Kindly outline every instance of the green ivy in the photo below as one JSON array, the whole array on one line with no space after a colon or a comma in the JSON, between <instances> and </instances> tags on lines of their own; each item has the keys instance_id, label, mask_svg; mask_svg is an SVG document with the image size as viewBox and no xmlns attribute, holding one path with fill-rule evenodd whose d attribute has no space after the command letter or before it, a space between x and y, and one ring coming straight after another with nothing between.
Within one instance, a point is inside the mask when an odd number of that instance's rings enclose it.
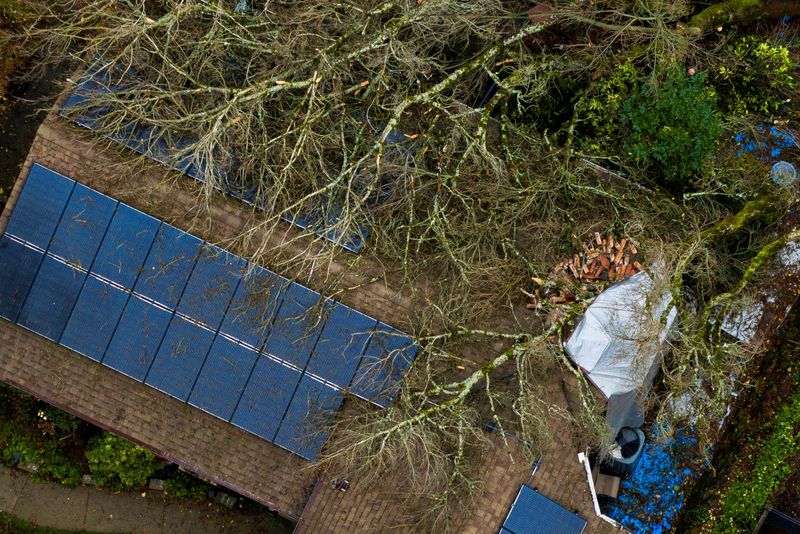
<instances>
[{"instance_id":1,"label":"green ivy","mask_svg":"<svg viewBox=\"0 0 800 534\"><path fill-rule=\"evenodd\" d=\"M772 433L761 450L754 467L744 478L730 486L721 498L721 511L719 517L711 519L716 521L712 532L722 534L752 531L770 497L778 487L782 480L790 474L792 469L791 461L800 450L800 395L795 395L789 403L783 407L774 421Z\"/></svg>"},{"instance_id":2,"label":"green ivy","mask_svg":"<svg viewBox=\"0 0 800 534\"><path fill-rule=\"evenodd\" d=\"M788 48L784 45L762 40L754 36L747 36L733 41L721 50L722 64L711 80L720 95L720 106L727 112L743 115L754 113L775 114L785 102L788 92L798 87L793 73L796 68Z\"/></svg>"},{"instance_id":3,"label":"green ivy","mask_svg":"<svg viewBox=\"0 0 800 534\"><path fill-rule=\"evenodd\" d=\"M90 440L85 454L88 461L90 471L98 485L118 489L134 489L144 486L160 465L153 453L135 444L108 432L104 432Z\"/></svg>"},{"instance_id":4,"label":"green ivy","mask_svg":"<svg viewBox=\"0 0 800 534\"><path fill-rule=\"evenodd\" d=\"M715 149L715 141L723 132L716 108L716 96L713 90L705 85L705 77L703 73L690 77L677 67L667 72L665 79L659 84L638 85L631 96L624 103L624 120L631 130L624 146L635 161L648 165L655 173L659 173L672 189L685 190L693 177L703 170Z\"/></svg>"},{"instance_id":5,"label":"green ivy","mask_svg":"<svg viewBox=\"0 0 800 534\"><path fill-rule=\"evenodd\" d=\"M0 431L3 444L2 455L3 463L7 465L14 465L18 463L29 463L38 465L38 469L33 475L33 479L41 481L52 480L68 486L75 486L81 481L81 473L79 463L71 459L60 449L59 444L56 440L38 440L29 433L14 428L10 425L4 423Z\"/></svg>"}]
</instances>

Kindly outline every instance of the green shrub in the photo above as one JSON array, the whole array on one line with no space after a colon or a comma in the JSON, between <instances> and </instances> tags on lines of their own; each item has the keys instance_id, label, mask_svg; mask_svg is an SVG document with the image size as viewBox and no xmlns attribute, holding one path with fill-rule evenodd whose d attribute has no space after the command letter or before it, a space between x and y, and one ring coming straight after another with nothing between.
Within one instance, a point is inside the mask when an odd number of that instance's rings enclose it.
<instances>
[{"instance_id":1,"label":"green shrub","mask_svg":"<svg viewBox=\"0 0 800 534\"><path fill-rule=\"evenodd\" d=\"M207 498L210 486L199 479L186 473L178 472L176 476L167 480L165 490L166 493L175 497L192 499L198 501L203 500Z\"/></svg>"},{"instance_id":2,"label":"green shrub","mask_svg":"<svg viewBox=\"0 0 800 534\"><path fill-rule=\"evenodd\" d=\"M38 440L24 429L15 428L5 423L0 431L3 443L2 456L3 462L8 465L25 462L39 465L37 472L33 474L33 478L40 481L52 480L68 486L75 486L80 482L81 476L80 464L66 455L60 448L58 442L54 440Z\"/></svg>"},{"instance_id":3,"label":"green shrub","mask_svg":"<svg viewBox=\"0 0 800 534\"><path fill-rule=\"evenodd\" d=\"M644 163L663 176L664 180L674 189L682 190L686 188L693 177L705 167L709 157L715 151L715 141L723 131L716 109L716 97L714 92L704 84L705 76L701 73L689 78L678 67L668 71L665 81L657 85L638 86L624 104L624 119L631 129L625 144L626 151L638 162Z\"/></svg>"},{"instance_id":4,"label":"green shrub","mask_svg":"<svg viewBox=\"0 0 800 534\"><path fill-rule=\"evenodd\" d=\"M593 152L611 152L619 145L621 117L624 103L628 99L638 80L640 73L630 59L625 63L616 65L612 72L601 77L592 83L587 97L579 102L577 111L580 117L581 128L590 140L584 143L584 148Z\"/></svg>"},{"instance_id":5,"label":"green shrub","mask_svg":"<svg viewBox=\"0 0 800 534\"><path fill-rule=\"evenodd\" d=\"M89 468L98 485L109 487L115 489L134 489L143 486L160 465L152 452L148 451L137 445L108 432L104 432L90 440L85 454L89 464Z\"/></svg>"},{"instance_id":6,"label":"green shrub","mask_svg":"<svg viewBox=\"0 0 800 534\"><path fill-rule=\"evenodd\" d=\"M783 45L761 40L754 36L747 36L730 42L721 52L722 64L714 75L711 81L719 93L721 110L742 115L757 113L772 114L778 111L787 98L788 92L796 88L796 82L792 74L795 68L789 49Z\"/></svg>"}]
</instances>

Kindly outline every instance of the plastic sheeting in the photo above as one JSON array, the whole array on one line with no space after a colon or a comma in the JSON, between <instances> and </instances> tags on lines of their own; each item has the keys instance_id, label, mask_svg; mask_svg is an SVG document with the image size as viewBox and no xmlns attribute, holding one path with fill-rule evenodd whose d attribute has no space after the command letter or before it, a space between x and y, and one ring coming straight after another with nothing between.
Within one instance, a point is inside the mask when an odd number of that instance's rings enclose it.
<instances>
[{"instance_id":1,"label":"plastic sheeting","mask_svg":"<svg viewBox=\"0 0 800 534\"><path fill-rule=\"evenodd\" d=\"M671 302L671 295L661 296L655 304L650 303L654 292L654 283L646 272L641 272L611 286L599 295L589 307L565 345L565 349L570 358L583 369L587 377L608 400L607 420L614 434L623 426L639 427L643 422L642 398L657 371L660 357L665 349L667 335L676 320L677 312L673 306L668 313L665 325L660 323L660 318Z\"/></svg>"}]
</instances>

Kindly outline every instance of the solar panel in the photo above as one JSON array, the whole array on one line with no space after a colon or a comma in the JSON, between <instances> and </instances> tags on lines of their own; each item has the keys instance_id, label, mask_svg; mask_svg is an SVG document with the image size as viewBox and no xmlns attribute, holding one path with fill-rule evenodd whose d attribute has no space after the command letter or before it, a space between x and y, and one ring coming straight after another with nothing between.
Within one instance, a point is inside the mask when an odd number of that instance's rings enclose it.
<instances>
[{"instance_id":1,"label":"solar panel","mask_svg":"<svg viewBox=\"0 0 800 534\"><path fill-rule=\"evenodd\" d=\"M324 318L320 318L317 312L318 304L322 304L322 298L320 294L293 282L286 291L271 332L264 348L265 352L304 368L324 323Z\"/></svg>"},{"instance_id":2,"label":"solar panel","mask_svg":"<svg viewBox=\"0 0 800 534\"><path fill-rule=\"evenodd\" d=\"M199 375L202 365L215 337L215 333L176 316L172 321L144 383L184 401L189 397L193 386Z\"/></svg>"},{"instance_id":3,"label":"solar panel","mask_svg":"<svg viewBox=\"0 0 800 534\"><path fill-rule=\"evenodd\" d=\"M294 394L297 385L301 377L301 373L262 355L258 359L231 422L236 425L268 440L273 440L282 420L284 414Z\"/></svg>"},{"instance_id":4,"label":"solar panel","mask_svg":"<svg viewBox=\"0 0 800 534\"><path fill-rule=\"evenodd\" d=\"M363 353L371 333L377 324L376 320L341 304L334 304L331 310L307 367L306 371L335 384L344 389L348 387L360 362Z\"/></svg>"},{"instance_id":5,"label":"solar panel","mask_svg":"<svg viewBox=\"0 0 800 534\"><path fill-rule=\"evenodd\" d=\"M47 249L51 239L60 219L75 182L35 163L29 172L27 180L13 211L5 232L42 249Z\"/></svg>"},{"instance_id":6,"label":"solar panel","mask_svg":"<svg viewBox=\"0 0 800 534\"><path fill-rule=\"evenodd\" d=\"M12 216L19 235L9 233L0 238L0 315L105 365L308 458L316 458L328 434L331 412L341 407L343 390L347 388L383 407L392 402L398 382L415 357L416 347L409 337L388 326L261 267L248 266L246 261L35 164Z\"/></svg>"},{"instance_id":7,"label":"solar panel","mask_svg":"<svg viewBox=\"0 0 800 534\"><path fill-rule=\"evenodd\" d=\"M3 236L0 240L0 275L2 279L0 283L0 316L15 322L36 276L44 254L12 240L7 236Z\"/></svg>"},{"instance_id":8,"label":"solar panel","mask_svg":"<svg viewBox=\"0 0 800 534\"><path fill-rule=\"evenodd\" d=\"M126 205L120 203L110 224L91 270L127 288L132 288L140 272L161 223L157 220Z\"/></svg>"},{"instance_id":9,"label":"solar panel","mask_svg":"<svg viewBox=\"0 0 800 534\"><path fill-rule=\"evenodd\" d=\"M18 319L18 323L49 339L56 341L60 338L83 284L85 274L49 256L45 256Z\"/></svg>"},{"instance_id":10,"label":"solar panel","mask_svg":"<svg viewBox=\"0 0 800 534\"><path fill-rule=\"evenodd\" d=\"M101 360L115 330L129 296L126 292L112 286L92 276L88 276L60 340L61 344L96 361Z\"/></svg>"},{"instance_id":11,"label":"solar panel","mask_svg":"<svg viewBox=\"0 0 800 534\"><path fill-rule=\"evenodd\" d=\"M264 339L269 332L275 316L282 302L284 293L290 282L286 279L272 272L260 267L254 267L247 276L243 278L236 291L220 329L221 332L241 340L255 348L260 349Z\"/></svg>"},{"instance_id":12,"label":"solar panel","mask_svg":"<svg viewBox=\"0 0 800 534\"><path fill-rule=\"evenodd\" d=\"M178 311L191 317L209 326L214 329L218 328L226 312L230 301L240 281L241 271L243 260L221 249L211 246L205 246L201 249L190 278L179 303Z\"/></svg>"},{"instance_id":13,"label":"solar panel","mask_svg":"<svg viewBox=\"0 0 800 534\"><path fill-rule=\"evenodd\" d=\"M116 201L81 184L76 184L62 216L61 221L54 235L48 251L80 267L88 269L95 257L117 204Z\"/></svg>"},{"instance_id":14,"label":"solar panel","mask_svg":"<svg viewBox=\"0 0 800 534\"><path fill-rule=\"evenodd\" d=\"M150 303L133 295L128 301L122 316L102 361L103 364L139 381L143 380L158 349L171 318L171 313L155 306Z\"/></svg>"},{"instance_id":15,"label":"solar panel","mask_svg":"<svg viewBox=\"0 0 800 534\"><path fill-rule=\"evenodd\" d=\"M221 337L217 337L213 344L204 364L199 377L189 398L189 403L210 413L224 420L229 421L234 411L255 363L258 353Z\"/></svg>"},{"instance_id":16,"label":"solar panel","mask_svg":"<svg viewBox=\"0 0 800 534\"><path fill-rule=\"evenodd\" d=\"M176 228L166 224L162 224L155 239L140 276L135 285L136 291L171 308L177 305L188 279L202 243L199 239Z\"/></svg>"},{"instance_id":17,"label":"solar panel","mask_svg":"<svg viewBox=\"0 0 800 534\"><path fill-rule=\"evenodd\" d=\"M527 486L523 484L502 527L512 534L582 534L587 524L585 520L576 514L571 512Z\"/></svg>"},{"instance_id":18,"label":"solar panel","mask_svg":"<svg viewBox=\"0 0 800 534\"><path fill-rule=\"evenodd\" d=\"M411 338L399 331L383 323L379 322L367 346L350 390L357 395L385 408L392 404L397 394L404 375L415 358L418 347Z\"/></svg>"},{"instance_id":19,"label":"solar panel","mask_svg":"<svg viewBox=\"0 0 800 534\"><path fill-rule=\"evenodd\" d=\"M277 444L311 461L316 459L330 431L330 424L341 405L343 398L342 393L304 374L300 382L296 392L288 408L274 441Z\"/></svg>"}]
</instances>

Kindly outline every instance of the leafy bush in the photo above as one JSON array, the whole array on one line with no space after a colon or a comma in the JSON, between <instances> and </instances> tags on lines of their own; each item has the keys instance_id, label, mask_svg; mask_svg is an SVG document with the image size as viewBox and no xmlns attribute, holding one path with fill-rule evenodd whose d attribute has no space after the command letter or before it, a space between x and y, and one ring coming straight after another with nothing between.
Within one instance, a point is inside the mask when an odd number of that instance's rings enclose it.
<instances>
[{"instance_id":1,"label":"leafy bush","mask_svg":"<svg viewBox=\"0 0 800 534\"><path fill-rule=\"evenodd\" d=\"M174 477L166 481L165 493L180 498L187 498L199 501L203 500L207 498L210 486L193 476L180 472Z\"/></svg>"},{"instance_id":2,"label":"leafy bush","mask_svg":"<svg viewBox=\"0 0 800 534\"><path fill-rule=\"evenodd\" d=\"M721 51L723 62L711 81L718 91L720 98L720 107L727 112L743 115L757 112L771 114L776 113L786 100L788 92L796 88L796 82L792 74L795 68L789 49L783 45L761 40L754 36L746 36L732 42Z\"/></svg>"},{"instance_id":3,"label":"leafy bush","mask_svg":"<svg viewBox=\"0 0 800 534\"><path fill-rule=\"evenodd\" d=\"M40 427L44 427L48 433L68 433L76 431L80 426L81 420L55 407L49 405L42 408L37 414L40 420Z\"/></svg>"},{"instance_id":4,"label":"leafy bush","mask_svg":"<svg viewBox=\"0 0 800 534\"><path fill-rule=\"evenodd\" d=\"M676 68L669 71L663 83L656 85L637 86L632 94L624 104L624 119L630 127L630 133L625 145L627 151L636 161L646 164L663 175L668 184L679 190L685 189L692 177L704 168L709 157L715 151L715 141L723 132L716 108L716 94L705 85L705 76L701 73L689 78L680 70Z\"/></svg>"},{"instance_id":5,"label":"leafy bush","mask_svg":"<svg viewBox=\"0 0 800 534\"><path fill-rule=\"evenodd\" d=\"M133 489L143 486L160 465L153 453L137 445L108 432L104 432L90 440L85 454L89 464L89 468L98 485L105 486L115 489Z\"/></svg>"}]
</instances>

